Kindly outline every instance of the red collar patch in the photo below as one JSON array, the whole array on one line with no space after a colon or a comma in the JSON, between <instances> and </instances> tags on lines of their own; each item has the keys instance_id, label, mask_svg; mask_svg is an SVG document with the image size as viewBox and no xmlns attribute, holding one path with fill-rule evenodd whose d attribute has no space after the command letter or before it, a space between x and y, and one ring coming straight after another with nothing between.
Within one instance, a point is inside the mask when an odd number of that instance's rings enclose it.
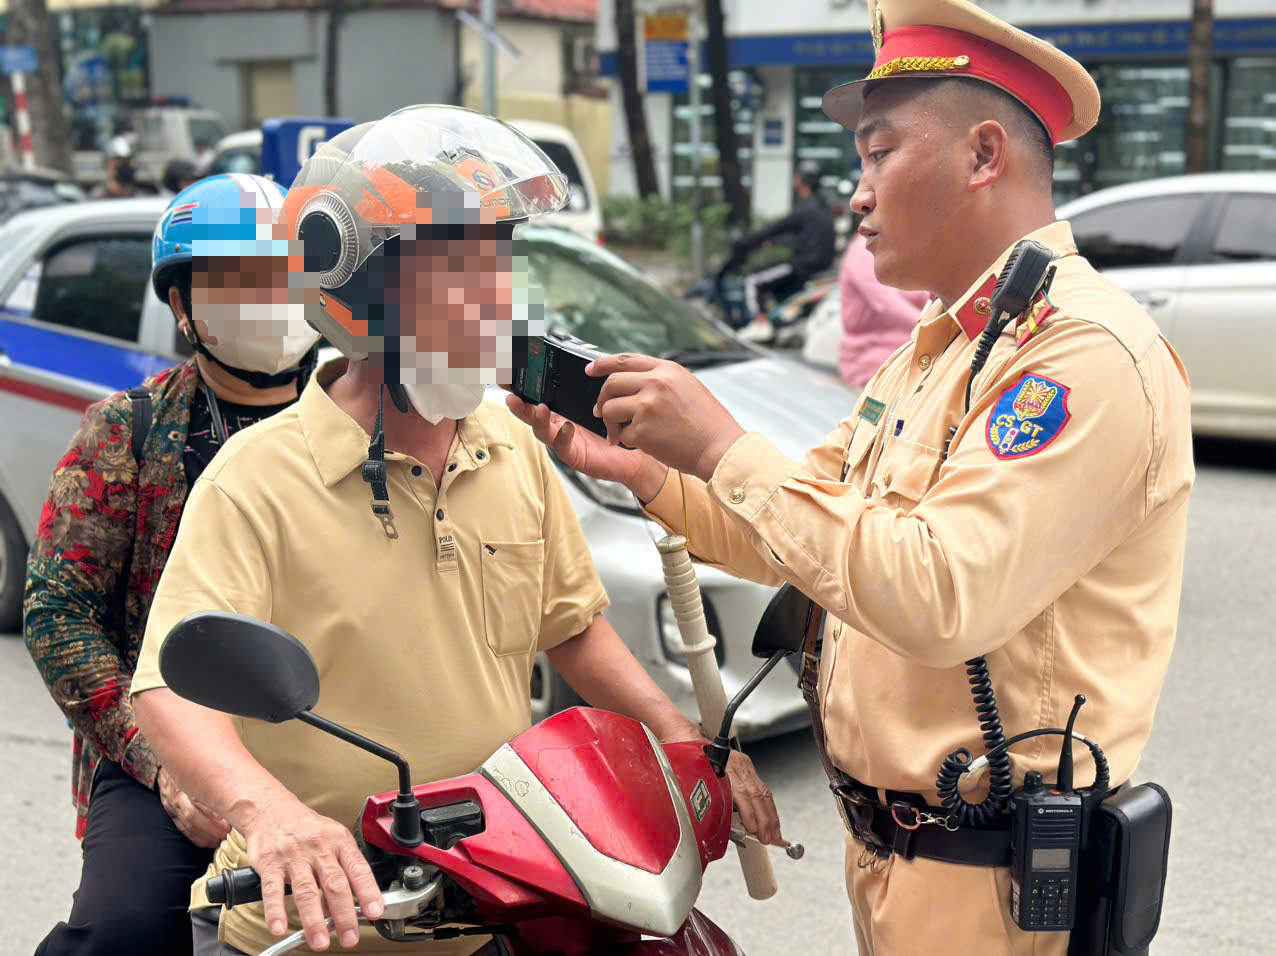
<instances>
[{"instance_id":1,"label":"red collar patch","mask_svg":"<svg viewBox=\"0 0 1276 956\"><path fill-rule=\"evenodd\" d=\"M955 313L954 317L968 338L973 341L981 336L991 316L991 296L996 285L997 276L993 274L988 276L979 288L968 297L966 301Z\"/></svg>"}]
</instances>

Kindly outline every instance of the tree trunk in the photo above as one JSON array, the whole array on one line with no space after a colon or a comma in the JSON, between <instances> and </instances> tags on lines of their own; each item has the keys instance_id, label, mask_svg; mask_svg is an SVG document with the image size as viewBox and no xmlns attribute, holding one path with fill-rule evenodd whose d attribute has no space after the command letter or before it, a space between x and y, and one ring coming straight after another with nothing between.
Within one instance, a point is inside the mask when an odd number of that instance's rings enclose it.
<instances>
[{"instance_id":1,"label":"tree trunk","mask_svg":"<svg viewBox=\"0 0 1276 956\"><path fill-rule=\"evenodd\" d=\"M62 86L55 35L45 0L11 0L8 13L7 41L9 45L35 47L38 71L25 77L34 153L37 164L72 173L72 159L68 125L63 106L61 91ZM15 122L14 146L20 155L21 144L17 139Z\"/></svg>"},{"instance_id":2,"label":"tree trunk","mask_svg":"<svg viewBox=\"0 0 1276 956\"><path fill-rule=\"evenodd\" d=\"M345 0L328 0L325 37L324 109L327 117L338 117L339 38L339 34L345 13Z\"/></svg>"},{"instance_id":3,"label":"tree trunk","mask_svg":"<svg viewBox=\"0 0 1276 956\"><path fill-rule=\"evenodd\" d=\"M705 12L708 36L708 67L713 80L712 92L715 121L716 144L719 156L719 171L722 179L724 200L730 208L729 219L732 224L746 229L750 221L750 194L743 184L733 112L731 108L728 74L730 69L724 20L721 0L705 0Z\"/></svg>"},{"instance_id":4,"label":"tree trunk","mask_svg":"<svg viewBox=\"0 0 1276 956\"><path fill-rule=\"evenodd\" d=\"M1212 0L1193 0L1189 54L1189 100L1186 136L1186 171L1190 173L1206 171L1209 167L1210 108L1210 87L1212 55L1213 9Z\"/></svg>"},{"instance_id":5,"label":"tree trunk","mask_svg":"<svg viewBox=\"0 0 1276 956\"><path fill-rule=\"evenodd\" d=\"M617 50L623 103L638 192L642 198L659 194L659 187L644 109L644 101L638 90L634 0L616 0L614 9L617 37Z\"/></svg>"}]
</instances>

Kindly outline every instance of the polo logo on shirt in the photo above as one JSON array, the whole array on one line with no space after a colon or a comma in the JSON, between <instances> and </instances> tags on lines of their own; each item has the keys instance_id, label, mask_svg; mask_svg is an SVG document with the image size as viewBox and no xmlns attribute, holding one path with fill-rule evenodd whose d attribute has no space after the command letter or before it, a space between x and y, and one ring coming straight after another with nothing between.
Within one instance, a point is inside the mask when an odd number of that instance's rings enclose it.
<instances>
[{"instance_id":1,"label":"polo logo on shirt","mask_svg":"<svg viewBox=\"0 0 1276 956\"><path fill-rule=\"evenodd\" d=\"M1025 374L1013 385L1002 393L989 416L986 436L988 445L997 458L1003 460L1028 457L1041 451L1058 436L1071 417L1066 403L1070 388L1043 376Z\"/></svg>"}]
</instances>

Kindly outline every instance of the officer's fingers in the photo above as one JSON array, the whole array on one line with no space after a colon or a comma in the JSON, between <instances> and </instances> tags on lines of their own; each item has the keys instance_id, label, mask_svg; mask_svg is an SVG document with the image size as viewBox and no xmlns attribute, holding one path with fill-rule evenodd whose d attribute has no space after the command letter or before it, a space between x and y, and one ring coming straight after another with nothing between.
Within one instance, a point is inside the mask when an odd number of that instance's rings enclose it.
<instances>
[{"instance_id":1,"label":"officer's fingers","mask_svg":"<svg viewBox=\"0 0 1276 956\"><path fill-rule=\"evenodd\" d=\"M586 367L587 374L596 377L608 376L618 372L647 371L660 364L660 360L652 357L635 353L619 353L612 355L608 355L595 360Z\"/></svg>"},{"instance_id":2,"label":"officer's fingers","mask_svg":"<svg viewBox=\"0 0 1276 956\"><path fill-rule=\"evenodd\" d=\"M639 407L640 400L635 396L610 399L599 407L599 416L607 425L608 443L614 445L626 440L628 447L639 447L633 444L633 425L634 417Z\"/></svg>"},{"instance_id":3,"label":"officer's fingers","mask_svg":"<svg viewBox=\"0 0 1276 956\"><path fill-rule=\"evenodd\" d=\"M615 398L631 395L638 393L650 379L648 375L628 372L612 374L603 385L594 409L600 408L606 402Z\"/></svg>"}]
</instances>

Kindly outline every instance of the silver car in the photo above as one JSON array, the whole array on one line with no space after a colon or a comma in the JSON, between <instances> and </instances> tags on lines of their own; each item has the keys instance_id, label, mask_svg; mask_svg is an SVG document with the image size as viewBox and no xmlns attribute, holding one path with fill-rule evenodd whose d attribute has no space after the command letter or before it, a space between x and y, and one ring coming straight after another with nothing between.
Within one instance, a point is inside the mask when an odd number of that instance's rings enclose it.
<instances>
[{"instance_id":1,"label":"silver car","mask_svg":"<svg viewBox=\"0 0 1276 956\"><path fill-rule=\"evenodd\" d=\"M0 420L0 527L5 538L0 607L12 613L0 630L16 627L22 562L46 494L49 478L87 403L138 383L145 375L178 361L180 340L165 306L148 290L149 242L165 200L135 200L95 203L14 220L0 236L0 308ZM663 291L622 259L565 230L543 227L524 231L530 280L545 290L547 320L608 351L634 351L674 357L694 370L745 427L764 432L794 457L820 442L852 405L855 397L831 376L756 350ZM688 672L678 653L679 633L666 597L656 542L663 534L622 486L592 480L563 467L563 480L612 603L607 617L657 682L689 715L697 712ZM728 695L738 689L756 667L749 650L754 628L773 591L708 568L699 569L709 629L720 638L718 654ZM774 671L736 716L736 733L746 740L805 726L806 712L792 669ZM575 702L575 696L541 656L535 664L532 689L534 720ZM108 287L117 298L126 282L133 291L126 303L93 292ZM94 297L92 316L67 307ZM490 401L501 401L504 394L494 389ZM6 502L14 521L3 520Z\"/></svg>"},{"instance_id":2,"label":"silver car","mask_svg":"<svg viewBox=\"0 0 1276 956\"><path fill-rule=\"evenodd\" d=\"M1192 428L1196 434L1276 440L1276 349L1268 329L1270 305L1276 295L1276 172L1227 172L1200 174L1136 182L1094 192L1059 208L1057 216L1070 221L1080 254L1143 305L1182 358L1192 382Z\"/></svg>"}]
</instances>

